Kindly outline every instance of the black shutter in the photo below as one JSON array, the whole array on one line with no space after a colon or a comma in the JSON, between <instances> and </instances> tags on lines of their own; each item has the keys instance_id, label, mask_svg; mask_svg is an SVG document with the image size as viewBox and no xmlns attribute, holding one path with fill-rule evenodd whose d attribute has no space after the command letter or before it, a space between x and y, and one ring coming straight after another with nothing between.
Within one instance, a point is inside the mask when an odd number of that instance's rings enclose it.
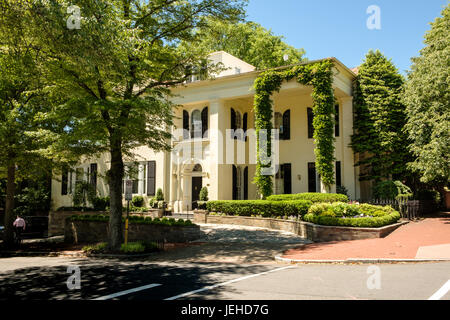
<instances>
[{"instance_id":1,"label":"black shutter","mask_svg":"<svg viewBox=\"0 0 450 320\"><path fill-rule=\"evenodd\" d=\"M308 163L308 192L313 192L313 193L317 191L316 188L316 171L315 164L313 161L312 163Z\"/></svg>"},{"instance_id":2,"label":"black shutter","mask_svg":"<svg viewBox=\"0 0 450 320\"><path fill-rule=\"evenodd\" d=\"M245 141L247 141L247 136L245 135L247 131L248 123L248 113L244 113L243 118L243 129L245 137Z\"/></svg>"},{"instance_id":3,"label":"black shutter","mask_svg":"<svg viewBox=\"0 0 450 320\"><path fill-rule=\"evenodd\" d=\"M189 139L189 126L190 128L189 121L189 113L185 110L183 110L183 130L184 128L183 137L185 139Z\"/></svg>"},{"instance_id":4,"label":"black shutter","mask_svg":"<svg viewBox=\"0 0 450 320\"><path fill-rule=\"evenodd\" d=\"M208 107L205 107L202 111L201 115L202 123L202 137L205 138L205 133L208 129Z\"/></svg>"},{"instance_id":5,"label":"black shutter","mask_svg":"<svg viewBox=\"0 0 450 320\"><path fill-rule=\"evenodd\" d=\"M155 190L156 188L156 161L148 161L147 176L147 195L150 196L155 196L156 192Z\"/></svg>"},{"instance_id":6,"label":"black shutter","mask_svg":"<svg viewBox=\"0 0 450 320\"><path fill-rule=\"evenodd\" d=\"M232 173L232 200L237 200L237 170L236 166L233 165L232 168L233 172Z\"/></svg>"},{"instance_id":7,"label":"black shutter","mask_svg":"<svg viewBox=\"0 0 450 320\"><path fill-rule=\"evenodd\" d=\"M280 136L280 139L285 140L290 140L290 110L288 110L284 112L283 117L283 134L281 138Z\"/></svg>"},{"instance_id":8,"label":"black shutter","mask_svg":"<svg viewBox=\"0 0 450 320\"><path fill-rule=\"evenodd\" d=\"M336 163L336 186L340 187L341 186L342 186L341 169L341 163L342 162L338 161Z\"/></svg>"},{"instance_id":9,"label":"black shutter","mask_svg":"<svg viewBox=\"0 0 450 320\"><path fill-rule=\"evenodd\" d=\"M313 122L314 116L313 111L311 108L307 108L307 113L308 131L308 138L311 139L313 138L314 132Z\"/></svg>"},{"instance_id":10,"label":"black shutter","mask_svg":"<svg viewBox=\"0 0 450 320\"><path fill-rule=\"evenodd\" d=\"M248 200L248 167L249 166L245 167L244 172L244 200Z\"/></svg>"},{"instance_id":11,"label":"black shutter","mask_svg":"<svg viewBox=\"0 0 450 320\"><path fill-rule=\"evenodd\" d=\"M283 168L284 180L284 194L292 194L292 176L291 172L292 172L291 168L291 164L284 164Z\"/></svg>"},{"instance_id":12,"label":"black shutter","mask_svg":"<svg viewBox=\"0 0 450 320\"><path fill-rule=\"evenodd\" d=\"M90 183L95 189L96 191L97 185L97 165L98 164L94 163L90 165Z\"/></svg>"},{"instance_id":13,"label":"black shutter","mask_svg":"<svg viewBox=\"0 0 450 320\"><path fill-rule=\"evenodd\" d=\"M62 170L62 182L61 191L61 195L67 195L68 193L68 181L69 171L67 166L64 166Z\"/></svg>"},{"instance_id":14,"label":"black shutter","mask_svg":"<svg viewBox=\"0 0 450 320\"><path fill-rule=\"evenodd\" d=\"M235 133L234 131L236 130L236 113L234 109L232 107L231 110L231 123L230 127L232 131L231 136L232 139ZM236 140L236 137L235 138Z\"/></svg>"},{"instance_id":15,"label":"black shutter","mask_svg":"<svg viewBox=\"0 0 450 320\"><path fill-rule=\"evenodd\" d=\"M339 107L338 103L335 107L335 137L339 137L340 133L340 128L339 121L340 117L339 112Z\"/></svg>"}]
</instances>

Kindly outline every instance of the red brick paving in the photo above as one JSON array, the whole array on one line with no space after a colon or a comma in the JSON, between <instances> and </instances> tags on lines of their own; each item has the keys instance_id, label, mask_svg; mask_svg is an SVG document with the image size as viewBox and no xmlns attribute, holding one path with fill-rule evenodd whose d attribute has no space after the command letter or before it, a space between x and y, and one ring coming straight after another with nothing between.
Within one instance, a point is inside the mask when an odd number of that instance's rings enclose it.
<instances>
[{"instance_id":1,"label":"red brick paving","mask_svg":"<svg viewBox=\"0 0 450 320\"><path fill-rule=\"evenodd\" d=\"M345 260L351 258L366 258L411 259L415 259L418 247L445 244L450 244L450 212L445 213L441 213L433 217L423 219L417 222L411 222L399 228L384 238L360 240L319 243L309 244L295 249L289 250L284 253L283 258L305 260Z\"/></svg>"}]
</instances>

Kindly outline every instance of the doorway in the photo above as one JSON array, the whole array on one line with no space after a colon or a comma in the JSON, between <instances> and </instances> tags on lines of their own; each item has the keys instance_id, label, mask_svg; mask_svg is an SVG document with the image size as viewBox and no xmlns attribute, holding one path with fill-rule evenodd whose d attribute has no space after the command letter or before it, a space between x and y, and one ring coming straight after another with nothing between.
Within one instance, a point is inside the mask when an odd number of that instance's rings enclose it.
<instances>
[{"instance_id":1,"label":"doorway","mask_svg":"<svg viewBox=\"0 0 450 320\"><path fill-rule=\"evenodd\" d=\"M192 209L196 209L198 208L198 204L197 202L199 201L200 191L202 187L202 182L203 178L201 177L192 177Z\"/></svg>"}]
</instances>

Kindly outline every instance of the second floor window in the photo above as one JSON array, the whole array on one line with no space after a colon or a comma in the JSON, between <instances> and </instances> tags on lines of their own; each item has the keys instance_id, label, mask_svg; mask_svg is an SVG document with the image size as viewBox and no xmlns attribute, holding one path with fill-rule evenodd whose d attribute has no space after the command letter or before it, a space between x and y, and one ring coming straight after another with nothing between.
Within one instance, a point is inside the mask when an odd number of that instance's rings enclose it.
<instances>
[{"instance_id":1,"label":"second floor window","mask_svg":"<svg viewBox=\"0 0 450 320\"><path fill-rule=\"evenodd\" d=\"M245 134L247 130L248 122L248 114L246 113L242 114L238 111L231 108L231 124L230 128L234 131L231 132L231 138L233 139L240 140L244 140Z\"/></svg>"},{"instance_id":2,"label":"second floor window","mask_svg":"<svg viewBox=\"0 0 450 320\"><path fill-rule=\"evenodd\" d=\"M198 109L193 110L190 114L187 110L183 110L183 128L184 130L183 139L187 140L188 139L197 139L206 138L206 134L208 129L208 118L209 116L208 107L204 107L201 111Z\"/></svg>"},{"instance_id":3,"label":"second floor window","mask_svg":"<svg viewBox=\"0 0 450 320\"><path fill-rule=\"evenodd\" d=\"M311 139L313 138L314 134L314 125L313 127L314 114L312 108L307 108L307 116L308 134L308 138Z\"/></svg>"}]
</instances>

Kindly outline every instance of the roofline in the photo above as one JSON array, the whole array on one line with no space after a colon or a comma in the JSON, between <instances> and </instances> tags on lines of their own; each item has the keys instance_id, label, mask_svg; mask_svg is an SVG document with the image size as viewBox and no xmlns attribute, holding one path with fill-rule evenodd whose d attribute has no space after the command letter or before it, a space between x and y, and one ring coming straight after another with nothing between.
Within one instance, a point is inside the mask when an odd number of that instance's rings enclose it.
<instances>
[{"instance_id":1,"label":"roofline","mask_svg":"<svg viewBox=\"0 0 450 320\"><path fill-rule=\"evenodd\" d=\"M219 82L230 80L236 78L243 78L248 77L265 72L271 70L281 70L297 66L306 65L324 61L329 60L333 61L336 65L342 68L348 75L354 79L358 76L355 73L338 59L334 57L328 57L330 58L317 59L290 65L273 68L252 71L239 74L229 75L217 78L198 81L186 84L181 84L175 88L202 86L213 81L221 81Z\"/></svg>"}]
</instances>

